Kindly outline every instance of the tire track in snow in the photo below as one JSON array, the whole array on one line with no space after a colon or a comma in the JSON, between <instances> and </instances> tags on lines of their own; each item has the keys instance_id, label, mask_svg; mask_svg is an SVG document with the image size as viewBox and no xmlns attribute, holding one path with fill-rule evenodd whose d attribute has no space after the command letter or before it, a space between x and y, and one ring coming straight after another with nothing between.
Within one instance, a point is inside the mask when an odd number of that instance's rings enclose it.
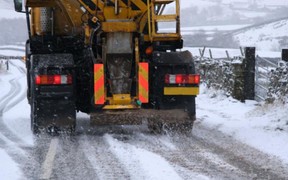
<instances>
[{"instance_id":1,"label":"tire track in snow","mask_svg":"<svg viewBox=\"0 0 288 180\"><path fill-rule=\"evenodd\" d=\"M0 101L0 116L4 116L3 115L4 110L7 105L7 103L9 103L11 99L13 99L14 96L18 94L16 93L20 90L17 90L17 80L15 79L13 79L9 81L10 86L11 84L9 92L7 94L3 95L3 97Z\"/></svg>"},{"instance_id":2,"label":"tire track in snow","mask_svg":"<svg viewBox=\"0 0 288 180\"><path fill-rule=\"evenodd\" d=\"M222 159L235 167L237 167L247 174L249 174L255 179L287 179L288 175L288 166L283 164L281 161L274 157L266 154L254 148L240 142L228 136L217 130L217 128L209 128L205 126L201 125L201 123L196 123L193 135L193 140L200 143L204 147L202 148L210 149L210 151L222 158ZM192 141L187 139L186 141Z\"/></svg>"},{"instance_id":3,"label":"tire track in snow","mask_svg":"<svg viewBox=\"0 0 288 180\"><path fill-rule=\"evenodd\" d=\"M5 94L4 94L0 100L0 141L1 145L0 147L16 162L20 165L24 162L25 162L29 161L28 154L25 150L18 146L20 145L24 145L25 147L25 143L17 136L10 130L4 122L2 115L14 107L25 98L25 93L23 93L23 89L20 84L21 78L25 77L25 73L26 73L25 69L16 65L15 64L10 62L11 66L11 68L14 68L19 71L19 75L15 75L13 79L9 80L10 87L9 91ZM24 177L21 178L25 179Z\"/></svg>"},{"instance_id":4,"label":"tire track in snow","mask_svg":"<svg viewBox=\"0 0 288 180\"><path fill-rule=\"evenodd\" d=\"M143 134L138 134L138 136L130 143L134 143L133 144L141 147L158 154L164 158L172 164L176 171L180 174L182 178L186 180L195 179L203 180L210 179L205 174L205 170L203 174L203 168L198 163L202 160L197 156L195 154L196 152L202 150L198 147L194 147L193 150L193 154L189 154L189 155L183 153L179 147L172 142L169 136L165 136L161 135L156 136ZM191 151L193 149L191 149L187 151ZM189 160L189 158L191 159L193 160Z\"/></svg>"},{"instance_id":5,"label":"tire track in snow","mask_svg":"<svg viewBox=\"0 0 288 180\"><path fill-rule=\"evenodd\" d=\"M90 136L90 139L87 135L80 137L79 141L85 155L89 161L94 170L97 175L97 179L104 180L108 179L111 180L115 179L116 180L121 180L130 179L130 175L123 168L123 166L118 160L112 153L109 149L109 144L105 143L102 137L101 138L101 139L93 137Z\"/></svg>"},{"instance_id":6,"label":"tire track in snow","mask_svg":"<svg viewBox=\"0 0 288 180\"><path fill-rule=\"evenodd\" d=\"M150 179L157 180L168 179L175 180L182 179L177 173L171 165L162 157L155 153L146 150L128 143L120 141L114 138L110 135L105 135L104 138L110 146L109 148L112 152L119 160L130 174L132 180L145 179Z\"/></svg>"},{"instance_id":7,"label":"tire track in snow","mask_svg":"<svg viewBox=\"0 0 288 180\"><path fill-rule=\"evenodd\" d=\"M92 180L96 179L97 175L94 170L91 164L83 151L83 149L88 147L83 147L80 142L82 141L81 136L65 135L64 134L57 137L59 141L57 148L57 152L55 155L55 159L53 163L53 168L49 179L61 179L70 180L79 179ZM37 147L38 151L36 153L37 156L41 157L39 161L43 164L46 159L42 158L47 156L47 150L49 147L42 142L43 137L39 137L37 140ZM44 140L50 142L54 137L47 135L47 139L44 135ZM32 178L39 177L38 171L33 173L36 175L30 177ZM91 141L89 145L91 147ZM33 164L29 165L33 167ZM33 154L33 152L30 153ZM98 137L93 137L96 138Z\"/></svg>"},{"instance_id":8,"label":"tire track in snow","mask_svg":"<svg viewBox=\"0 0 288 180\"><path fill-rule=\"evenodd\" d=\"M1 149L7 153L14 162L21 166L22 163L30 161L30 159L28 157L29 154L21 148L14 142L13 142L1 133L0 134L0 151ZM22 171L21 174L21 179L25 180L26 179L23 175L22 177L24 171ZM6 162L2 162L0 163L4 163ZM1 117L0 120L1 122Z\"/></svg>"},{"instance_id":9,"label":"tire track in snow","mask_svg":"<svg viewBox=\"0 0 288 180\"><path fill-rule=\"evenodd\" d=\"M249 178L246 173L235 167L231 165L227 162L218 157L217 154L212 154L209 150L204 148L198 142L185 141L186 136L166 136L160 135L156 136L143 134L139 134L131 139L127 138L127 143L131 144L138 147L145 149L159 155L167 160L174 168L176 172L180 175L182 179L188 180L193 179L199 179L204 180L212 178L223 179L243 179Z\"/></svg>"},{"instance_id":10,"label":"tire track in snow","mask_svg":"<svg viewBox=\"0 0 288 180\"><path fill-rule=\"evenodd\" d=\"M10 85L10 89L8 93L6 93L0 101L0 131L2 134L13 142L17 143L19 144L24 142L17 136L12 132L11 132L7 126L4 122L2 117L4 113L8 111L14 107L25 98L26 94L19 82L19 81L26 76L20 76L22 75L25 75L26 72L24 68L18 66L13 63L11 63L12 66L18 70L21 74L21 75L17 76L9 81Z\"/></svg>"},{"instance_id":11,"label":"tire track in snow","mask_svg":"<svg viewBox=\"0 0 288 180\"><path fill-rule=\"evenodd\" d=\"M9 90L9 95L0 102L0 104L4 104L3 105L0 109L0 114L2 114L10 110L11 109L24 99L25 99L26 95L25 93L21 92L21 86L19 82L18 82L21 78L17 79L14 79L10 81L11 87L10 92ZM19 94L20 94L18 98L17 95ZM17 98L14 97L16 96Z\"/></svg>"},{"instance_id":12,"label":"tire track in snow","mask_svg":"<svg viewBox=\"0 0 288 180\"><path fill-rule=\"evenodd\" d=\"M0 106L0 117L4 113L8 111L16 105L25 98L26 94L25 95L25 91L20 91L24 89L22 88L19 82L22 78L26 77L27 76L22 76L26 74L26 70L22 67L20 67L11 62L9 63L14 66L21 74L21 77L20 75L9 81L10 85L11 85L10 88L9 92L2 96L4 96L5 97L0 100L0 104L3 106ZM20 93L19 97L16 96ZM15 98L16 97L18 98Z\"/></svg>"}]
</instances>

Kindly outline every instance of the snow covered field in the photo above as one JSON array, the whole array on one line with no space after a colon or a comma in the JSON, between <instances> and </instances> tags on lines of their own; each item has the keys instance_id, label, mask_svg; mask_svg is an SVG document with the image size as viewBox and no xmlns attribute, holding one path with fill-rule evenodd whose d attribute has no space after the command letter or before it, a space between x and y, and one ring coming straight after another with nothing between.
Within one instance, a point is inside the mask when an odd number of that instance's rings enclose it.
<instances>
[{"instance_id":1,"label":"snow covered field","mask_svg":"<svg viewBox=\"0 0 288 180\"><path fill-rule=\"evenodd\" d=\"M284 46L284 44L280 44L282 39L283 40L287 37L288 27L288 20L286 20L288 19L282 20L263 25L256 27L252 27L252 28L241 31L234 34L234 38L239 42L241 46L254 46L258 49L265 50L277 50L281 47L282 48L288 47L288 45Z\"/></svg>"},{"instance_id":2,"label":"snow covered field","mask_svg":"<svg viewBox=\"0 0 288 180\"><path fill-rule=\"evenodd\" d=\"M226 32L226 33L230 32L246 27L250 25L250 24L242 25L220 25L202 26L184 27L181 28L181 34L184 35L194 35L201 32L206 34L208 35L212 35L216 33L222 32ZM172 31L176 29L170 28L162 28L158 31L161 32L174 32Z\"/></svg>"},{"instance_id":3,"label":"snow covered field","mask_svg":"<svg viewBox=\"0 0 288 180\"><path fill-rule=\"evenodd\" d=\"M228 135L233 139L238 140L265 153L269 154L282 160L283 164L288 164L288 146L287 142L288 136L288 118L287 105L279 104L266 105L252 101L246 101L246 103L241 103L231 98L228 98L219 92L208 89L203 84L201 87L201 93L197 98L197 120L195 128L199 125L220 131ZM30 120L29 116L30 112L29 106L26 99L26 81L24 63L18 60L11 60L10 71L0 71L0 85L1 89L0 100L0 110L4 113L0 117L0 160L6 164L0 167L0 175L1 179L21 179L24 172L18 163L13 160L15 154L27 154L21 147L35 148L35 138L30 131ZM115 140L109 133L103 136L105 141L109 144L111 152L115 154L115 157L127 167L132 179L137 179L137 172L141 171L145 171L141 179L183 179L173 169L173 167L162 157L146 150ZM178 149L177 145L171 143L170 136L163 136L161 142L171 149ZM19 51L4 50L0 48L0 54L11 55L23 55L23 52ZM188 175L193 179L209 179L211 178L196 173L193 175ZM86 142L87 154L91 154L89 150L89 143ZM138 165L132 168L130 163ZM159 171L166 173L158 174ZM153 166L154 162L158 165ZM80 115L80 118L86 116Z\"/></svg>"}]
</instances>

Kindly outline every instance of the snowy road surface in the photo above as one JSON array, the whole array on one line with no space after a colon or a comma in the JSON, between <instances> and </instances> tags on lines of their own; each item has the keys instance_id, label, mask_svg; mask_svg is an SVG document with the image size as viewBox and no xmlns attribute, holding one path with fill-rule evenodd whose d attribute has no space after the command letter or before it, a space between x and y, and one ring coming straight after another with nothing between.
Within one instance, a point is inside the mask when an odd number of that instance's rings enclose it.
<instances>
[{"instance_id":1,"label":"snowy road surface","mask_svg":"<svg viewBox=\"0 0 288 180\"><path fill-rule=\"evenodd\" d=\"M242 117L239 112L233 116L232 112L223 113L218 105L209 100L209 96L205 94L198 96L197 106L199 114L198 120L191 135L187 136L176 134L156 135L150 134L145 126L114 126L96 127L90 125L88 115L78 113L76 134L72 135L66 135L52 136L43 134L38 137L32 135L30 131L30 110L25 96L26 92L25 63L17 60L12 60L10 71L0 70L0 77L0 122L0 177L5 180L16 179L105 179L159 180L165 179L172 180L182 179L186 180L227 179L288 179L287 156L267 151L250 144L236 135L243 137L240 132L249 134L249 128L236 131L233 128L239 123L238 119ZM21 55L22 51L8 50L0 50L0 54L13 55ZM225 123L221 123L223 119L230 123L234 121L236 125L230 126L225 130ZM238 102L233 101L223 101L231 107ZM283 148L287 153L287 146L283 144ZM278 137L286 137L284 133ZM255 134L251 139L257 138ZM276 143L274 147L280 145ZM210 104L208 107L207 100Z\"/></svg>"}]
</instances>

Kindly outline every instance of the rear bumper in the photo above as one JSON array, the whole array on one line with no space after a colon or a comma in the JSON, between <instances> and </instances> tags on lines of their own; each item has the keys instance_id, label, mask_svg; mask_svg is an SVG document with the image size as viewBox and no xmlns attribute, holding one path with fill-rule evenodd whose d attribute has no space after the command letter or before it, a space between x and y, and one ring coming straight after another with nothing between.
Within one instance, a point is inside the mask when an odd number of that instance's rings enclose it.
<instances>
[{"instance_id":1,"label":"rear bumper","mask_svg":"<svg viewBox=\"0 0 288 180\"><path fill-rule=\"evenodd\" d=\"M199 87L164 87L164 95L198 95L199 93Z\"/></svg>"},{"instance_id":2,"label":"rear bumper","mask_svg":"<svg viewBox=\"0 0 288 180\"><path fill-rule=\"evenodd\" d=\"M108 110L97 113L98 112L92 113L90 114L91 122L92 124L99 125L107 125L111 124L116 125L132 125L145 123L145 121L166 123L182 123L194 121L196 119L190 117L187 112L186 112L182 109L165 110L143 109L138 109L136 110L114 110L108 111Z\"/></svg>"}]
</instances>

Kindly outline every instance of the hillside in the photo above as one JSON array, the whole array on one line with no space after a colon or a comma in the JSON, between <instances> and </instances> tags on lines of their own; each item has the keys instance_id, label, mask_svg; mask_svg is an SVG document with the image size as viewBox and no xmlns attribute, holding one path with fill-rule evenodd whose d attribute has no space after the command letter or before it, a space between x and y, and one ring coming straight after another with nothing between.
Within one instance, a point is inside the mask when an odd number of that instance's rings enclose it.
<instances>
[{"instance_id":1,"label":"hillside","mask_svg":"<svg viewBox=\"0 0 288 180\"><path fill-rule=\"evenodd\" d=\"M283 19L285 20L280 20L270 23L257 26L252 26L249 28L245 27L247 28L241 30L234 33L234 39L242 46L254 46L261 50L279 50L283 48L288 47L288 19Z\"/></svg>"},{"instance_id":2,"label":"hillside","mask_svg":"<svg viewBox=\"0 0 288 180\"><path fill-rule=\"evenodd\" d=\"M288 4L288 0L275 0L277 1L266 0L262 1L258 0L251 1L247 0L193 0L188 4L187 0L186 0L187 4L184 4L187 6L182 6L181 15L182 27L199 26L222 25L234 25L235 23L240 24L256 24L270 20L280 19L288 16L287 8Z\"/></svg>"}]
</instances>

